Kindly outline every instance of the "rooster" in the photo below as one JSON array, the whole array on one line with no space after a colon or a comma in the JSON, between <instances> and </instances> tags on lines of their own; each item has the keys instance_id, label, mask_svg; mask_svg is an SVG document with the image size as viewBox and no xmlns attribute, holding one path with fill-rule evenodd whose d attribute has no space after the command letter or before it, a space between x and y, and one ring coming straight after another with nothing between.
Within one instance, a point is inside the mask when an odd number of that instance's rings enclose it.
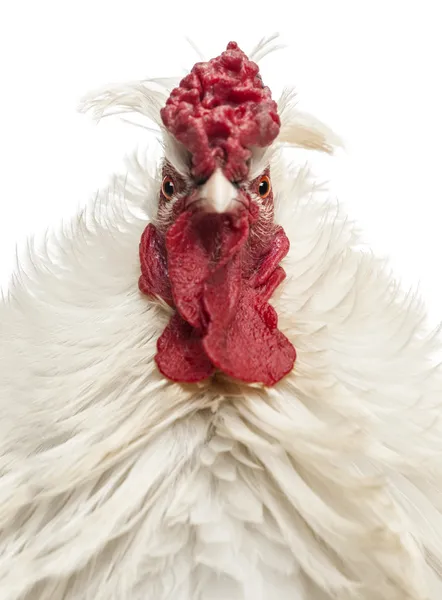
<instances>
[{"instance_id":1,"label":"rooster","mask_svg":"<svg viewBox=\"0 0 442 600\"><path fill-rule=\"evenodd\" d=\"M0 599L7 600L439 600L442 596L442 478L441 371L432 358L441 341L425 327L425 310L416 295L404 295L384 264L361 246L360 236L338 207L322 195L307 169L289 162L285 147L298 147L331 153L340 140L324 124L298 111L292 93L285 92L277 103L261 79L257 61L270 47L263 41L249 57L233 41L217 58L199 63L171 90L168 80L144 82L108 89L86 100L83 108L101 114L136 111L152 122L161 133L163 156L153 172L136 158L127 177L115 179L82 213L39 245L28 245L28 260L20 265L0 306Z\"/></svg>"}]
</instances>

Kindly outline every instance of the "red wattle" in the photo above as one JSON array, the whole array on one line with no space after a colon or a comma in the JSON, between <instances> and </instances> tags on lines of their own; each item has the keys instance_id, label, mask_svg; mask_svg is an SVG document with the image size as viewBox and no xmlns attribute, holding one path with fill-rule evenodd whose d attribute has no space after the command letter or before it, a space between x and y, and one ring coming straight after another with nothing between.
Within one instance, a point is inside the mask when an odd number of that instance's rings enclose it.
<instances>
[{"instance_id":1,"label":"red wattle","mask_svg":"<svg viewBox=\"0 0 442 600\"><path fill-rule=\"evenodd\" d=\"M195 215L189 210L180 215L167 232L166 241L168 271L173 297L177 310L188 323L201 330L206 321L202 309L202 296L204 283L213 271L222 267L246 242L249 230L247 218L244 212L242 217L211 215Z\"/></svg>"},{"instance_id":2,"label":"red wattle","mask_svg":"<svg viewBox=\"0 0 442 600\"><path fill-rule=\"evenodd\" d=\"M200 334L177 313L172 318L157 342L158 351L155 359L160 372L171 381L193 383L206 379L214 373L215 369L203 348Z\"/></svg>"},{"instance_id":3,"label":"red wattle","mask_svg":"<svg viewBox=\"0 0 442 600\"><path fill-rule=\"evenodd\" d=\"M206 379L218 369L231 377L250 383L255 382L271 386L292 370L296 357L296 351L290 342L277 328L277 313L267 301L286 275L278 264L288 251L289 245L282 228L276 228L266 253L251 270L247 260L249 227L247 212L232 221L231 217L218 217L211 223L188 211L181 214L169 229L164 240L151 224L143 236L140 248L142 275L140 279L140 290L147 294L160 296L174 306L177 311L158 340L156 362L161 373L172 381L192 383ZM166 248L167 267L158 253Z\"/></svg>"}]
</instances>

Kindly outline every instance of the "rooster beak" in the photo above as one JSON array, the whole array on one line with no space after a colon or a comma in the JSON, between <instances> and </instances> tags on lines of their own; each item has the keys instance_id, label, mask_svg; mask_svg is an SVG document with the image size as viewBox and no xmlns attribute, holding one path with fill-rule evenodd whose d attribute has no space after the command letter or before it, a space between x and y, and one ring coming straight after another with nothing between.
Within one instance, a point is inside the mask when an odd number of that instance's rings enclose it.
<instances>
[{"instance_id":1,"label":"rooster beak","mask_svg":"<svg viewBox=\"0 0 442 600\"><path fill-rule=\"evenodd\" d=\"M220 169L216 169L212 175L200 189L200 193L201 207L204 211L212 213L224 213L231 212L238 204L237 200L238 190L225 176Z\"/></svg>"}]
</instances>

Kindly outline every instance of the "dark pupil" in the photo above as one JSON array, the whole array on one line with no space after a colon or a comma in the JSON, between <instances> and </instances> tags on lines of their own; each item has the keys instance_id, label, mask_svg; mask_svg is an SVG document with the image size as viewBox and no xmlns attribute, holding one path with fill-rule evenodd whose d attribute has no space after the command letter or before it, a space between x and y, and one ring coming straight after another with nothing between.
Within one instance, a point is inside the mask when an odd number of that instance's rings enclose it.
<instances>
[{"instance_id":1,"label":"dark pupil","mask_svg":"<svg viewBox=\"0 0 442 600\"><path fill-rule=\"evenodd\" d=\"M166 181L164 184L164 191L165 195L170 196L172 196L174 193L174 186L172 182L170 181Z\"/></svg>"},{"instance_id":2,"label":"dark pupil","mask_svg":"<svg viewBox=\"0 0 442 600\"><path fill-rule=\"evenodd\" d=\"M264 180L260 182L259 187L259 193L261 196L265 196L268 193L269 189L269 182L266 180Z\"/></svg>"}]
</instances>

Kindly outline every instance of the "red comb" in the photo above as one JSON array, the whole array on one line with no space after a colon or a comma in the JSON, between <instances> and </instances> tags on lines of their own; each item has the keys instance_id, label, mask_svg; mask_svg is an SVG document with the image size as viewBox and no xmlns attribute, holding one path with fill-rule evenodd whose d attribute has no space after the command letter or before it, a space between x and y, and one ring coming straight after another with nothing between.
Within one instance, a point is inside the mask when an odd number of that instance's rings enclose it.
<instances>
[{"instance_id":1,"label":"red comb","mask_svg":"<svg viewBox=\"0 0 442 600\"><path fill-rule=\"evenodd\" d=\"M174 89L161 112L163 122L168 131L187 148L192 157L192 171L195 178L204 180L209 177L217 166L221 166L226 176L233 181L239 181L245 178L249 172L247 162L251 155L250 148L254 146L263 147L268 145L277 137L280 127L280 121L277 111L277 104L272 100L269 88L263 85L257 65L248 59L235 42L230 42L225 52L206 63L196 63L190 74L181 81L180 86Z\"/></svg>"}]
</instances>

